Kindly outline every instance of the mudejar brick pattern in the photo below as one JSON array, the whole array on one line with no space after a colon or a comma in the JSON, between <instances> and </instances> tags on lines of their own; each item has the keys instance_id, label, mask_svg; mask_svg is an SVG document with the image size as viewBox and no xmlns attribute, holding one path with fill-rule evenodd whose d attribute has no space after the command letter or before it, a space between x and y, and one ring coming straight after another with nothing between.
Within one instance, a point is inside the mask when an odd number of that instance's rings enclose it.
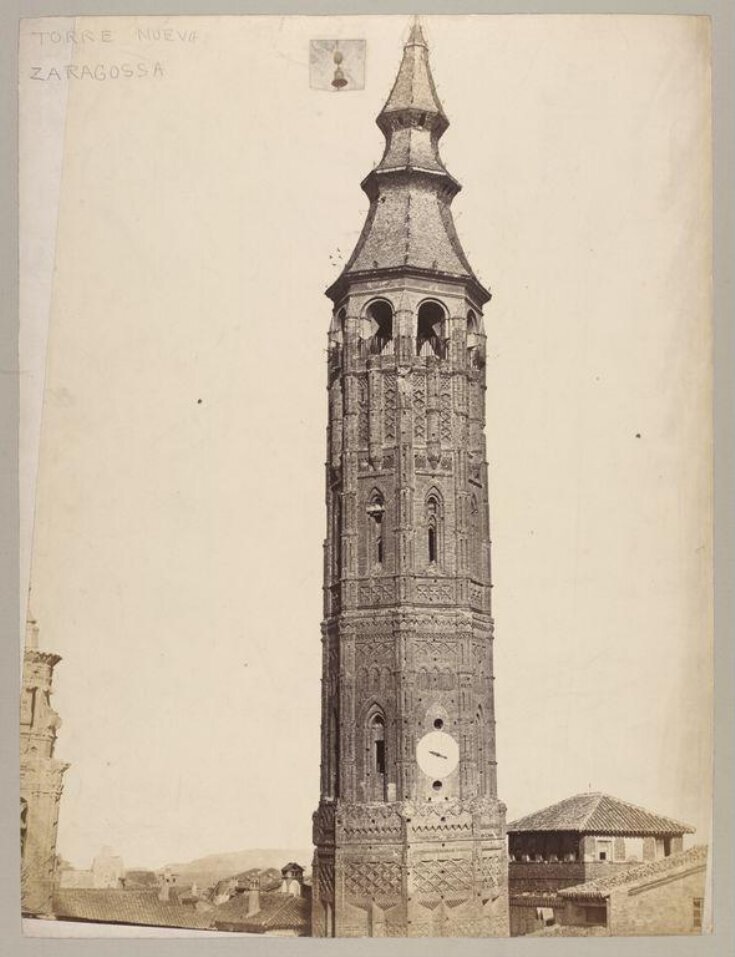
<instances>
[{"instance_id":1,"label":"mudejar brick pattern","mask_svg":"<svg viewBox=\"0 0 735 957\"><path fill-rule=\"evenodd\" d=\"M485 335L482 309L491 297L472 272L455 231L450 206L460 187L441 162L437 144L449 125L430 74L427 45L420 26L414 22L392 92L377 121L387 141L381 162L362 183L371 205L357 248L328 293L334 304L328 351L328 445L326 469L327 534L324 551L324 586L321 799L314 817L313 935L318 936L488 936L508 934L505 807L497 796L496 779L488 477L485 442Z\"/></svg>"}]
</instances>

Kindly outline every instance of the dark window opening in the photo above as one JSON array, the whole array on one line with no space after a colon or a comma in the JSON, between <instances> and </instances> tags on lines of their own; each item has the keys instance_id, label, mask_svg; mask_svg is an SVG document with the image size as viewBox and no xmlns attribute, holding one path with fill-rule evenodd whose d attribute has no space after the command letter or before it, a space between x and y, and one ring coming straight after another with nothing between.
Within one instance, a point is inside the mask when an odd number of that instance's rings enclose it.
<instances>
[{"instance_id":1,"label":"dark window opening","mask_svg":"<svg viewBox=\"0 0 735 957\"><path fill-rule=\"evenodd\" d=\"M592 906L585 908L585 922L588 924L604 925L607 921L606 907Z\"/></svg>"},{"instance_id":2,"label":"dark window opening","mask_svg":"<svg viewBox=\"0 0 735 957\"><path fill-rule=\"evenodd\" d=\"M385 509L382 497L376 493L373 497L367 509L370 523L370 559L373 564L382 565L384 560L384 552L383 529L382 523Z\"/></svg>"},{"instance_id":3,"label":"dark window opening","mask_svg":"<svg viewBox=\"0 0 735 957\"><path fill-rule=\"evenodd\" d=\"M393 339L393 311L389 303L381 299L372 303L368 308L366 314L370 327L369 347L368 351L373 354L380 354Z\"/></svg>"},{"instance_id":4,"label":"dark window opening","mask_svg":"<svg viewBox=\"0 0 735 957\"><path fill-rule=\"evenodd\" d=\"M435 564L439 562L439 542L438 529L440 514L440 508L438 499L433 494L427 499L426 506L427 536L427 552L429 564Z\"/></svg>"},{"instance_id":5,"label":"dark window opening","mask_svg":"<svg viewBox=\"0 0 735 957\"><path fill-rule=\"evenodd\" d=\"M443 721L441 718L437 718L434 722L434 727L437 729L441 729L443 726Z\"/></svg>"},{"instance_id":6,"label":"dark window opening","mask_svg":"<svg viewBox=\"0 0 735 957\"><path fill-rule=\"evenodd\" d=\"M442 782L438 780L435 780L432 785L432 788L436 791L437 791L441 790L442 786Z\"/></svg>"},{"instance_id":7,"label":"dark window opening","mask_svg":"<svg viewBox=\"0 0 735 957\"><path fill-rule=\"evenodd\" d=\"M334 527L333 532L334 554L334 573L336 579L340 579L341 575L342 557L342 542L341 501L339 496L336 497L334 511Z\"/></svg>"},{"instance_id":8,"label":"dark window opening","mask_svg":"<svg viewBox=\"0 0 735 957\"><path fill-rule=\"evenodd\" d=\"M22 860L25 856L25 852L28 824L28 805L26 799L21 799L20 820L21 855Z\"/></svg>"},{"instance_id":9,"label":"dark window opening","mask_svg":"<svg viewBox=\"0 0 735 957\"><path fill-rule=\"evenodd\" d=\"M384 718L379 714L375 714L369 723L368 734L370 745L370 771L372 779L370 790L372 800L385 800L385 791L387 756L385 738L385 727Z\"/></svg>"},{"instance_id":10,"label":"dark window opening","mask_svg":"<svg viewBox=\"0 0 735 957\"><path fill-rule=\"evenodd\" d=\"M703 925L703 898L693 898L693 928L701 930Z\"/></svg>"},{"instance_id":11,"label":"dark window opening","mask_svg":"<svg viewBox=\"0 0 735 957\"><path fill-rule=\"evenodd\" d=\"M375 740L375 756L376 770L381 775L385 773L385 744L384 740Z\"/></svg>"},{"instance_id":12,"label":"dark window opening","mask_svg":"<svg viewBox=\"0 0 735 957\"><path fill-rule=\"evenodd\" d=\"M445 358L444 321L444 310L435 302L426 302L421 305L418 312L417 335L417 355L427 356L433 354L441 358Z\"/></svg>"}]
</instances>

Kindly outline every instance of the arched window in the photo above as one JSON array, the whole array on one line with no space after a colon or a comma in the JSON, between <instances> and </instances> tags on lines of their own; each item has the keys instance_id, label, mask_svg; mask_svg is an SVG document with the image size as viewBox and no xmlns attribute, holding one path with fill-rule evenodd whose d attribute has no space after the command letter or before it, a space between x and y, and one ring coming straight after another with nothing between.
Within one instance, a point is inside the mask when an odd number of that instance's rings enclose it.
<instances>
[{"instance_id":1,"label":"arched window","mask_svg":"<svg viewBox=\"0 0 735 957\"><path fill-rule=\"evenodd\" d=\"M331 347L336 347L343 344L345 340L346 318L346 310L343 306L333 317L329 332L329 342Z\"/></svg>"},{"instance_id":2,"label":"arched window","mask_svg":"<svg viewBox=\"0 0 735 957\"><path fill-rule=\"evenodd\" d=\"M332 709L330 713L329 726L329 755L330 759L329 766L329 787L331 795L339 798L340 756L339 723L336 710Z\"/></svg>"},{"instance_id":3,"label":"arched window","mask_svg":"<svg viewBox=\"0 0 735 957\"><path fill-rule=\"evenodd\" d=\"M386 770L387 766L385 721L382 713L373 713L368 722L367 734L369 753L368 757L369 787L369 798L373 800L384 800L386 792Z\"/></svg>"},{"instance_id":4,"label":"arched window","mask_svg":"<svg viewBox=\"0 0 735 957\"><path fill-rule=\"evenodd\" d=\"M440 560L440 533L441 511L440 501L436 493L430 493L426 501L425 511L426 515L427 552L426 555L429 564L439 564Z\"/></svg>"},{"instance_id":5,"label":"arched window","mask_svg":"<svg viewBox=\"0 0 735 957\"><path fill-rule=\"evenodd\" d=\"M385 300L375 300L368 307L365 313L366 322L364 328L366 333L364 337L367 341L368 352L372 354L379 354L392 351L393 329L393 310L390 304Z\"/></svg>"},{"instance_id":6,"label":"arched window","mask_svg":"<svg viewBox=\"0 0 735 957\"><path fill-rule=\"evenodd\" d=\"M338 582L341 577L342 555L342 526L341 515L342 511L341 502L341 496L337 493L334 500L333 521L333 533L334 577Z\"/></svg>"},{"instance_id":7,"label":"arched window","mask_svg":"<svg viewBox=\"0 0 735 957\"><path fill-rule=\"evenodd\" d=\"M23 798L21 798L20 807L20 827L21 849L21 858L23 859L25 855L25 851L28 825L28 802Z\"/></svg>"},{"instance_id":8,"label":"arched window","mask_svg":"<svg viewBox=\"0 0 735 957\"><path fill-rule=\"evenodd\" d=\"M475 719L475 737L477 766L478 784L478 790L480 797L484 794L486 787L486 772L482 707L479 705Z\"/></svg>"},{"instance_id":9,"label":"arched window","mask_svg":"<svg viewBox=\"0 0 735 957\"><path fill-rule=\"evenodd\" d=\"M482 329L478 318L474 311L470 310L467 315L467 342L468 358L470 366L474 368L482 368L485 364L483 340Z\"/></svg>"},{"instance_id":10,"label":"arched window","mask_svg":"<svg viewBox=\"0 0 735 957\"><path fill-rule=\"evenodd\" d=\"M368 546L369 552L369 564L376 566L382 566L384 559L383 520L385 512L384 500L381 494L376 491L372 496L367 509L369 526Z\"/></svg>"},{"instance_id":11,"label":"arched window","mask_svg":"<svg viewBox=\"0 0 735 957\"><path fill-rule=\"evenodd\" d=\"M473 493L470 500L470 548L471 576L475 578L480 578L482 573L481 562L481 539L480 516L477 498Z\"/></svg>"},{"instance_id":12,"label":"arched window","mask_svg":"<svg viewBox=\"0 0 735 957\"><path fill-rule=\"evenodd\" d=\"M445 313L443 309L438 303L429 301L422 304L418 311L416 348L417 355L424 356L434 355L444 358L446 345L444 333Z\"/></svg>"}]
</instances>

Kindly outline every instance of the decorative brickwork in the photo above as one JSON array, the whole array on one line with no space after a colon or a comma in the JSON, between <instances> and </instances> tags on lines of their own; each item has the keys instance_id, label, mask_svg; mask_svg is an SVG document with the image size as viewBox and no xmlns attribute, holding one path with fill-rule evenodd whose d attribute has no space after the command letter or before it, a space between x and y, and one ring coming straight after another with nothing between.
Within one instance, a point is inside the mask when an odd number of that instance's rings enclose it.
<instances>
[{"instance_id":1,"label":"decorative brickwork","mask_svg":"<svg viewBox=\"0 0 735 957\"><path fill-rule=\"evenodd\" d=\"M493 624L490 615L489 517L484 434L485 344L481 309L490 298L467 263L452 222L450 204L459 187L442 165L437 143L447 124L429 73L427 47L419 26L413 27L394 90L377 122L388 140L384 158L363 183L372 207L355 252L328 293L335 306L329 341L329 404L323 643L321 802L314 819L313 933L318 936L507 935L508 929L504 806L497 797L493 684ZM422 171L415 169L410 157L420 155Z\"/></svg>"},{"instance_id":2,"label":"decorative brickwork","mask_svg":"<svg viewBox=\"0 0 735 957\"><path fill-rule=\"evenodd\" d=\"M21 893L23 914L43 916L52 914L54 884L56 876L56 840L60 800L63 788L63 775L69 765L54 758L56 735L62 722L50 703L54 668L61 659L58 655L38 650L38 625L30 619L27 624L21 697L20 732L21 753L20 762Z\"/></svg>"}]
</instances>

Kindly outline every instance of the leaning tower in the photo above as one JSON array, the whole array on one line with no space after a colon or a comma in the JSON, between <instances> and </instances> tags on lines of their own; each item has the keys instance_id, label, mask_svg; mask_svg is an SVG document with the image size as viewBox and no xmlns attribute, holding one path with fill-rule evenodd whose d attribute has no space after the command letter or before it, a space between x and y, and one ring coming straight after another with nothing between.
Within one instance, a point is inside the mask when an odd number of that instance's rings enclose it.
<instances>
[{"instance_id":1,"label":"leaning tower","mask_svg":"<svg viewBox=\"0 0 735 957\"><path fill-rule=\"evenodd\" d=\"M482 309L491 298L468 264L452 222L451 202L461 187L443 165L437 146L449 124L434 87L425 36L415 20L405 47L395 84L376 122L387 140L383 158L362 183L371 206L355 251L327 294L334 304L328 351L329 416L326 473L327 532L324 557L321 802L314 816L313 934L317 936L493 936L508 934L505 808L497 794L496 779L488 480L484 428L485 388L485 338Z\"/></svg>"}]
</instances>

